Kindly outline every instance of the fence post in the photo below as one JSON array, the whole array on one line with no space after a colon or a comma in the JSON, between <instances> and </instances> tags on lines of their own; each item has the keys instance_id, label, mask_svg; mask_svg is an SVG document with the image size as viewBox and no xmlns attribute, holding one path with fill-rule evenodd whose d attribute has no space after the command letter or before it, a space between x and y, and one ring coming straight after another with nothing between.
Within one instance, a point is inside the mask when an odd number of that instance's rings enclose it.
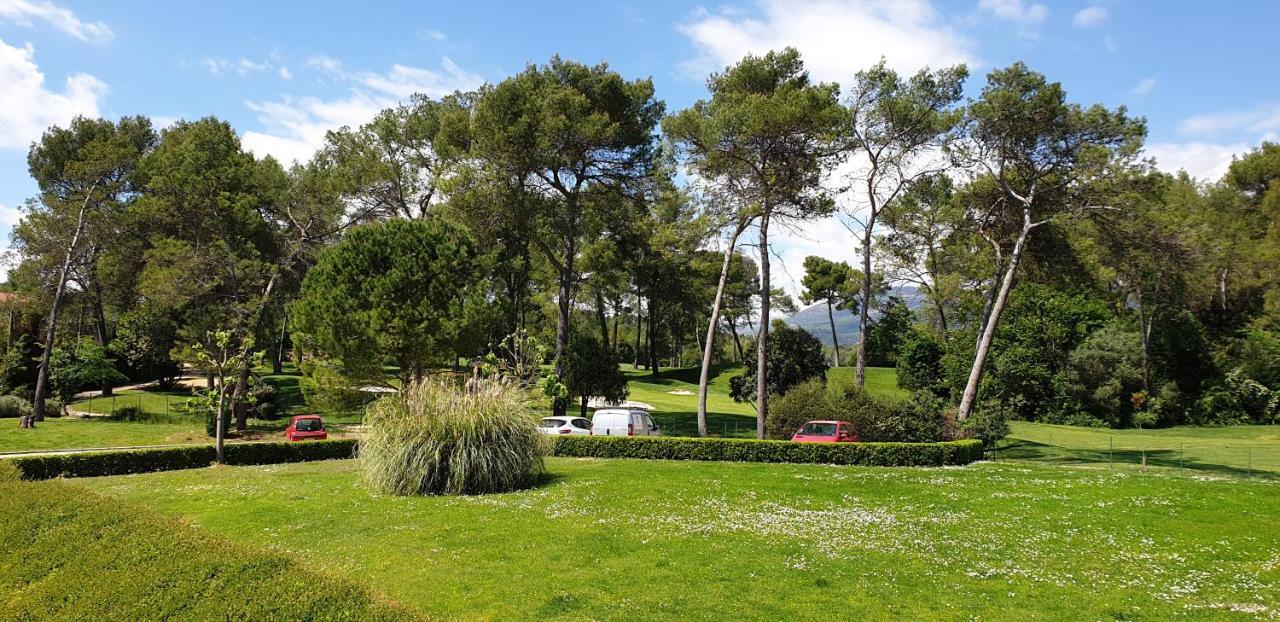
<instances>
[{"instance_id":1,"label":"fence post","mask_svg":"<svg viewBox=\"0 0 1280 622\"><path fill-rule=\"evenodd\" d=\"M1113 470L1114 454L1114 434L1109 435L1109 458L1108 462L1109 470Z\"/></svg>"}]
</instances>

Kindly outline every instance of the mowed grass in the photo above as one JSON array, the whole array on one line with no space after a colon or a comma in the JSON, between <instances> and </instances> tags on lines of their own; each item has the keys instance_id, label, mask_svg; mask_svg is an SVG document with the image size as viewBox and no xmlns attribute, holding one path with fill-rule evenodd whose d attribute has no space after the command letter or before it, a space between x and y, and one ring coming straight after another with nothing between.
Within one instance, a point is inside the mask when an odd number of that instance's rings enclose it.
<instances>
[{"instance_id":1,"label":"mowed grass","mask_svg":"<svg viewBox=\"0 0 1280 622\"><path fill-rule=\"evenodd\" d=\"M1072 465L1092 465L1100 468L1141 469L1144 456L1148 468L1210 472L1216 474L1280 478L1280 425L1259 426L1203 427L1180 426L1162 429L1132 429L1118 430L1065 426L1016 421L1010 423L1011 434L999 443L998 458Z\"/></svg>"},{"instance_id":2,"label":"mowed grass","mask_svg":"<svg viewBox=\"0 0 1280 622\"><path fill-rule=\"evenodd\" d=\"M180 388L166 391L154 389L120 391L111 396L97 397L74 402L67 406L70 410L82 413L101 414L110 414L121 408L136 407L146 413L159 415L176 414L186 414L188 410L187 403L193 396L190 390Z\"/></svg>"},{"instance_id":3,"label":"mowed grass","mask_svg":"<svg viewBox=\"0 0 1280 622\"><path fill-rule=\"evenodd\" d=\"M352 461L256 467L227 467L79 481L99 492L182 516L198 529L252 546L271 546L314 568L355 579L428 615L451 619L730 619L739 620L820 619L926 620L1251 619L1275 615L1280 598L1280 495L1275 483L1234 479L1207 481L1165 475L1095 471L1010 463L985 463L949 469L883 468L552 458L545 483L529 491L476 497L393 497L370 494Z\"/></svg>"},{"instance_id":4,"label":"mowed grass","mask_svg":"<svg viewBox=\"0 0 1280 622\"><path fill-rule=\"evenodd\" d=\"M50 418L40 423L33 429L20 429L14 419L0 419L0 453L7 452L48 450L74 448L97 448L208 442L203 422L187 424L162 423L119 422L100 419Z\"/></svg>"},{"instance_id":5,"label":"mowed grass","mask_svg":"<svg viewBox=\"0 0 1280 622\"><path fill-rule=\"evenodd\" d=\"M629 400L643 402L654 406L653 416L666 435L683 436L697 436L697 394L700 368L696 367L678 368L662 368L659 379L654 379L647 369L633 370L629 364L621 367L628 379L630 391ZM708 406L708 431L712 436L755 437L755 403L738 403L729 397L730 378L745 372L743 365L716 365L712 370L709 383ZM904 399L910 394L896 386L896 371L892 368L867 368L867 389L872 394L891 401ZM854 382L854 368L833 368L828 371L828 381L833 390Z\"/></svg>"}]
</instances>

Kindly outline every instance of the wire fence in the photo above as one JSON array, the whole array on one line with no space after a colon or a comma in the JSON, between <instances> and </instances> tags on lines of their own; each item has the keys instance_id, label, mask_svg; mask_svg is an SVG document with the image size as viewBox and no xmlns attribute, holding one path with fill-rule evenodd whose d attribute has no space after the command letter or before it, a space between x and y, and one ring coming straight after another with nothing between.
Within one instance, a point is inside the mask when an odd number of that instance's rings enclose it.
<instances>
[{"instance_id":1,"label":"wire fence","mask_svg":"<svg viewBox=\"0 0 1280 622\"><path fill-rule=\"evenodd\" d=\"M138 392L101 396L73 403L67 407L72 415L95 417L119 416L128 409L136 409L145 418L154 421L158 419L179 422L189 419L193 422L203 421L203 414L191 404L195 396L177 393ZM325 411L293 408L265 421L287 421L292 415L313 414L322 416L327 422L348 425L363 425L364 409L340 411Z\"/></svg>"},{"instance_id":2,"label":"wire fence","mask_svg":"<svg viewBox=\"0 0 1280 622\"><path fill-rule=\"evenodd\" d=\"M1052 431L1033 439L1011 437L1001 440L990 454L995 459L1021 460L1064 465L1086 465L1115 470L1146 472L1177 472L1193 475L1275 479L1280 480L1280 452L1274 444L1236 439L1223 439L1219 442L1209 441L1187 442L1183 441L1135 440L1121 435L1084 439L1067 434L1055 439Z\"/></svg>"}]
</instances>

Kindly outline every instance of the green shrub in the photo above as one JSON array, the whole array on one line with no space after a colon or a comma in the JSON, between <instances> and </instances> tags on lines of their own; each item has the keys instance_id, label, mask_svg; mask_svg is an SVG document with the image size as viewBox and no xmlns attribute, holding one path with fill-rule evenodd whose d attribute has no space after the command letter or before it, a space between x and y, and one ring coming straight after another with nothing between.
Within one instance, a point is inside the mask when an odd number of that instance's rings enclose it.
<instances>
[{"instance_id":1,"label":"green shrub","mask_svg":"<svg viewBox=\"0 0 1280 622\"><path fill-rule=\"evenodd\" d=\"M766 363L767 393L771 395L787 393L793 387L813 378L824 379L828 367L821 342L803 329L791 327L777 320L771 327L766 352ZM730 381L730 395L736 402L755 400L757 380L755 363L749 363L745 374L732 377ZM753 344L746 353L745 360L751 362L758 360Z\"/></svg>"},{"instance_id":2,"label":"green shrub","mask_svg":"<svg viewBox=\"0 0 1280 622\"><path fill-rule=\"evenodd\" d=\"M408 385L401 393L377 401L366 418L366 430L360 444L359 458L367 483L376 491L392 494L472 494L506 491L531 485L543 469L544 440L537 429L535 416L529 407L527 393L518 386L502 381L476 381L463 388L447 380L427 379Z\"/></svg>"},{"instance_id":3,"label":"green shrub","mask_svg":"<svg viewBox=\"0 0 1280 622\"><path fill-rule=\"evenodd\" d=\"M113 410L109 416L109 418L117 421L136 422L147 420L147 413L138 406L123 406Z\"/></svg>"},{"instance_id":4,"label":"green shrub","mask_svg":"<svg viewBox=\"0 0 1280 622\"><path fill-rule=\"evenodd\" d=\"M830 397L837 412L833 419L852 422L861 441L878 441L897 440L883 437L879 432L880 423L890 414L892 408L888 403L873 396L855 385L850 385L841 388L838 393Z\"/></svg>"},{"instance_id":5,"label":"green shrub","mask_svg":"<svg viewBox=\"0 0 1280 622\"><path fill-rule=\"evenodd\" d=\"M250 389L252 404L250 408L250 416L263 420L273 420L278 419L287 414L287 407L283 402L283 397L274 385L263 382L259 382Z\"/></svg>"},{"instance_id":6,"label":"green shrub","mask_svg":"<svg viewBox=\"0 0 1280 622\"><path fill-rule=\"evenodd\" d=\"M58 418L64 415L65 410L63 401L55 397L46 398L44 416L48 418Z\"/></svg>"},{"instance_id":7,"label":"green shrub","mask_svg":"<svg viewBox=\"0 0 1280 622\"><path fill-rule=\"evenodd\" d=\"M793 388L783 395L772 397L769 406L769 415L766 421L766 438L787 440L806 422L814 420L850 420L844 411L837 407L824 382L819 379L811 379Z\"/></svg>"},{"instance_id":8,"label":"green shrub","mask_svg":"<svg viewBox=\"0 0 1280 622\"><path fill-rule=\"evenodd\" d=\"M238 545L211 536L157 512L91 492L83 486L53 481L0 483L0 605L1 620L420 620L419 614L384 601L359 584L312 571L284 554Z\"/></svg>"},{"instance_id":9,"label":"green shrub","mask_svg":"<svg viewBox=\"0 0 1280 622\"><path fill-rule=\"evenodd\" d=\"M898 387L910 390L928 389L936 391L944 385L944 374L942 364L944 350L940 341L931 334L914 331L903 343L898 354L896 366Z\"/></svg>"},{"instance_id":10,"label":"green shrub","mask_svg":"<svg viewBox=\"0 0 1280 622\"><path fill-rule=\"evenodd\" d=\"M948 440L950 436L947 429L944 413L946 403L928 391L917 391L910 399L891 405L880 405L873 411L879 415L860 424L860 439L868 441L921 443Z\"/></svg>"},{"instance_id":11,"label":"green shrub","mask_svg":"<svg viewBox=\"0 0 1280 622\"><path fill-rule=\"evenodd\" d=\"M27 400L15 395L5 395L0 397L0 418L16 418L26 416L32 414L32 406Z\"/></svg>"},{"instance_id":12,"label":"green shrub","mask_svg":"<svg viewBox=\"0 0 1280 622\"><path fill-rule=\"evenodd\" d=\"M212 445L192 445L180 447L76 453L12 458L4 461L21 472L23 479L36 480L64 477L92 477L209 467L216 457ZM300 442L238 443L225 445L224 461L231 465L252 465L352 458L355 452L355 440L338 440Z\"/></svg>"},{"instance_id":13,"label":"green shrub","mask_svg":"<svg viewBox=\"0 0 1280 622\"><path fill-rule=\"evenodd\" d=\"M984 447L988 449L993 448L1000 439L1008 435L1010 431L1008 423L1013 414L1011 410L1005 407L1001 402L992 402L982 403L961 425L961 430L965 437L981 441Z\"/></svg>"},{"instance_id":14,"label":"green shrub","mask_svg":"<svg viewBox=\"0 0 1280 622\"><path fill-rule=\"evenodd\" d=\"M797 443L788 441L770 440L706 438L558 436L553 439L553 455L571 457L616 458L787 463L811 463L874 466L937 466L967 464L982 458L982 442L971 439L933 443Z\"/></svg>"}]
</instances>

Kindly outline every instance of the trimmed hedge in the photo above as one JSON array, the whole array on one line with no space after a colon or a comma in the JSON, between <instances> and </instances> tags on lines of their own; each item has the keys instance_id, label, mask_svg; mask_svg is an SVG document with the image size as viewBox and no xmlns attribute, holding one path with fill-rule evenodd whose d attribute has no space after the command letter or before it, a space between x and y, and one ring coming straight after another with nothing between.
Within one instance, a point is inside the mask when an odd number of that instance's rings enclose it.
<instances>
[{"instance_id":1,"label":"trimmed hedge","mask_svg":"<svg viewBox=\"0 0 1280 622\"><path fill-rule=\"evenodd\" d=\"M215 452L212 445L194 445L179 447L75 453L19 457L5 460L15 466L25 480L38 480L60 477L89 477L199 468L207 467L214 462ZM295 443L281 442L229 444L224 447L226 465L255 465L352 458L355 450L355 440L346 439Z\"/></svg>"},{"instance_id":2,"label":"trimmed hedge","mask_svg":"<svg viewBox=\"0 0 1280 622\"><path fill-rule=\"evenodd\" d=\"M235 544L210 536L155 511L113 499L68 482L5 482L0 464L0 619L11 620L416 620L425 617L392 602L353 581L310 570L288 555Z\"/></svg>"},{"instance_id":3,"label":"trimmed hedge","mask_svg":"<svg viewBox=\"0 0 1280 622\"><path fill-rule=\"evenodd\" d=\"M788 463L811 463L872 466L938 466L967 464L981 459L983 455L982 442L972 439L931 443L803 443L771 440L706 438L560 436L555 438L552 455L573 457L620 458Z\"/></svg>"}]
</instances>

